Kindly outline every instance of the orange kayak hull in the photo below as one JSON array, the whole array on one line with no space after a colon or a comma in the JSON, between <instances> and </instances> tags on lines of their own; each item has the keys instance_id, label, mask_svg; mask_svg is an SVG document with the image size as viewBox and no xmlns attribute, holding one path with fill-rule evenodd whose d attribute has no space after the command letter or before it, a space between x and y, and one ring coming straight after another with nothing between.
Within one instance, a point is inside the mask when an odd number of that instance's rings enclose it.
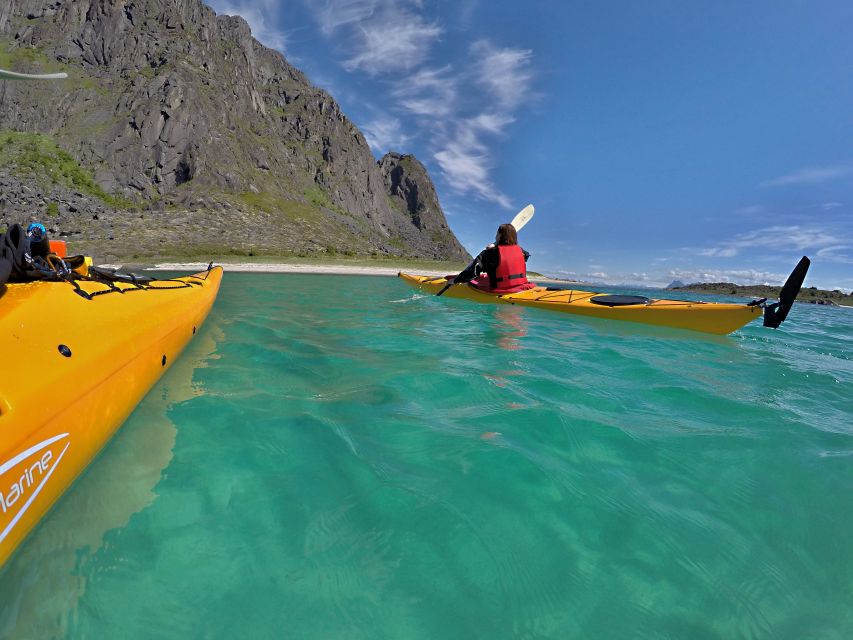
<instances>
[{"instance_id":1,"label":"orange kayak hull","mask_svg":"<svg viewBox=\"0 0 853 640\"><path fill-rule=\"evenodd\" d=\"M0 389L0 567L114 434L144 396L172 364L203 323L216 298L222 277L221 266L205 272L172 280L155 281L143 287L125 283L113 284L117 291L102 283L80 282L89 299L76 293L72 285L64 282L32 282L0 286L0 346L6 370Z\"/></svg>"}]
</instances>

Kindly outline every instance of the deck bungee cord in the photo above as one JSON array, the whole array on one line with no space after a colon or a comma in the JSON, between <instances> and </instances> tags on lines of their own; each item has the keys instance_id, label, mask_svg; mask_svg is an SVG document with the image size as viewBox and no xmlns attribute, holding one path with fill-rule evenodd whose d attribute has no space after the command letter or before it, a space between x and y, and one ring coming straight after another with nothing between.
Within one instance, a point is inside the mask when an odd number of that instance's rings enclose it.
<instances>
[{"instance_id":1,"label":"deck bungee cord","mask_svg":"<svg viewBox=\"0 0 853 640\"><path fill-rule=\"evenodd\" d=\"M222 267L210 265L201 273L160 279L93 266L88 256L65 256L65 242L50 242L42 225L34 222L27 231L15 224L0 239L0 350L5 360L15 363L20 375L5 377L0 388L0 567L118 429L149 390L178 357L203 324L215 300L222 277ZM158 291L149 295L105 295Z\"/></svg>"},{"instance_id":2,"label":"deck bungee cord","mask_svg":"<svg viewBox=\"0 0 853 640\"><path fill-rule=\"evenodd\" d=\"M21 224L15 224L5 233L0 235L0 287L6 282L18 283L40 281L69 283L78 295L88 300L104 294L146 290L165 290L200 286L213 267L212 261L204 273L182 278L158 278L130 273L120 273L111 268L94 266L86 255L65 256L51 250L64 248L64 242L49 241L45 227L39 223L31 223L25 232ZM80 285L84 282L97 283L105 288L89 292Z\"/></svg>"}]
</instances>

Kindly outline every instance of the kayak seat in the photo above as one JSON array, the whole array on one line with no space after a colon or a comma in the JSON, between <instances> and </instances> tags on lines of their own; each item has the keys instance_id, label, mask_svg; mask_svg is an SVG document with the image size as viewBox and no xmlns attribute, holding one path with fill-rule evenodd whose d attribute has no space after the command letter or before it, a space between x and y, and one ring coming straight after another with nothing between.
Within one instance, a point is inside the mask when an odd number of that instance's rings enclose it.
<instances>
[{"instance_id":1,"label":"kayak seat","mask_svg":"<svg viewBox=\"0 0 853 640\"><path fill-rule=\"evenodd\" d=\"M12 271L12 260L6 257L3 247L0 247L0 286L7 282L10 275Z\"/></svg>"},{"instance_id":2,"label":"kayak seat","mask_svg":"<svg viewBox=\"0 0 853 640\"><path fill-rule=\"evenodd\" d=\"M610 307L634 305L646 305L650 303L650 299L644 296L624 295L598 295L590 298L590 302Z\"/></svg>"}]
</instances>

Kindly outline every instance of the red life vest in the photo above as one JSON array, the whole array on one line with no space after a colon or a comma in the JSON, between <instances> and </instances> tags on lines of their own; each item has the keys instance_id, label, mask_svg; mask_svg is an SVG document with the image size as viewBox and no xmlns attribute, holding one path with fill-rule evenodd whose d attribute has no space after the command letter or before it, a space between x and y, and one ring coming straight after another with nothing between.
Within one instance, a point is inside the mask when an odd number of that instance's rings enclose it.
<instances>
[{"instance_id":1,"label":"red life vest","mask_svg":"<svg viewBox=\"0 0 853 640\"><path fill-rule=\"evenodd\" d=\"M516 289L521 285L525 285L529 283L526 277L526 265L521 247L517 245L498 245L498 249L500 254L500 260L495 275L495 290L498 291L512 289Z\"/></svg>"}]
</instances>

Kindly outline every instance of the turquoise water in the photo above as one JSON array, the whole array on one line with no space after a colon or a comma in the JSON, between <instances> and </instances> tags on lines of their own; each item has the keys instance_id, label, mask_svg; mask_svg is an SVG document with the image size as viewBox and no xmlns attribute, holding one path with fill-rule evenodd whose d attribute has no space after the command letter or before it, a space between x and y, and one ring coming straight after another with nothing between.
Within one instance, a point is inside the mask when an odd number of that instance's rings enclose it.
<instances>
[{"instance_id":1,"label":"turquoise water","mask_svg":"<svg viewBox=\"0 0 853 640\"><path fill-rule=\"evenodd\" d=\"M798 305L778 332L755 324L722 338L418 295L395 278L228 273L213 313L194 341L101 455L0 574L0 637L139 638L853 638L853 310Z\"/></svg>"}]
</instances>

